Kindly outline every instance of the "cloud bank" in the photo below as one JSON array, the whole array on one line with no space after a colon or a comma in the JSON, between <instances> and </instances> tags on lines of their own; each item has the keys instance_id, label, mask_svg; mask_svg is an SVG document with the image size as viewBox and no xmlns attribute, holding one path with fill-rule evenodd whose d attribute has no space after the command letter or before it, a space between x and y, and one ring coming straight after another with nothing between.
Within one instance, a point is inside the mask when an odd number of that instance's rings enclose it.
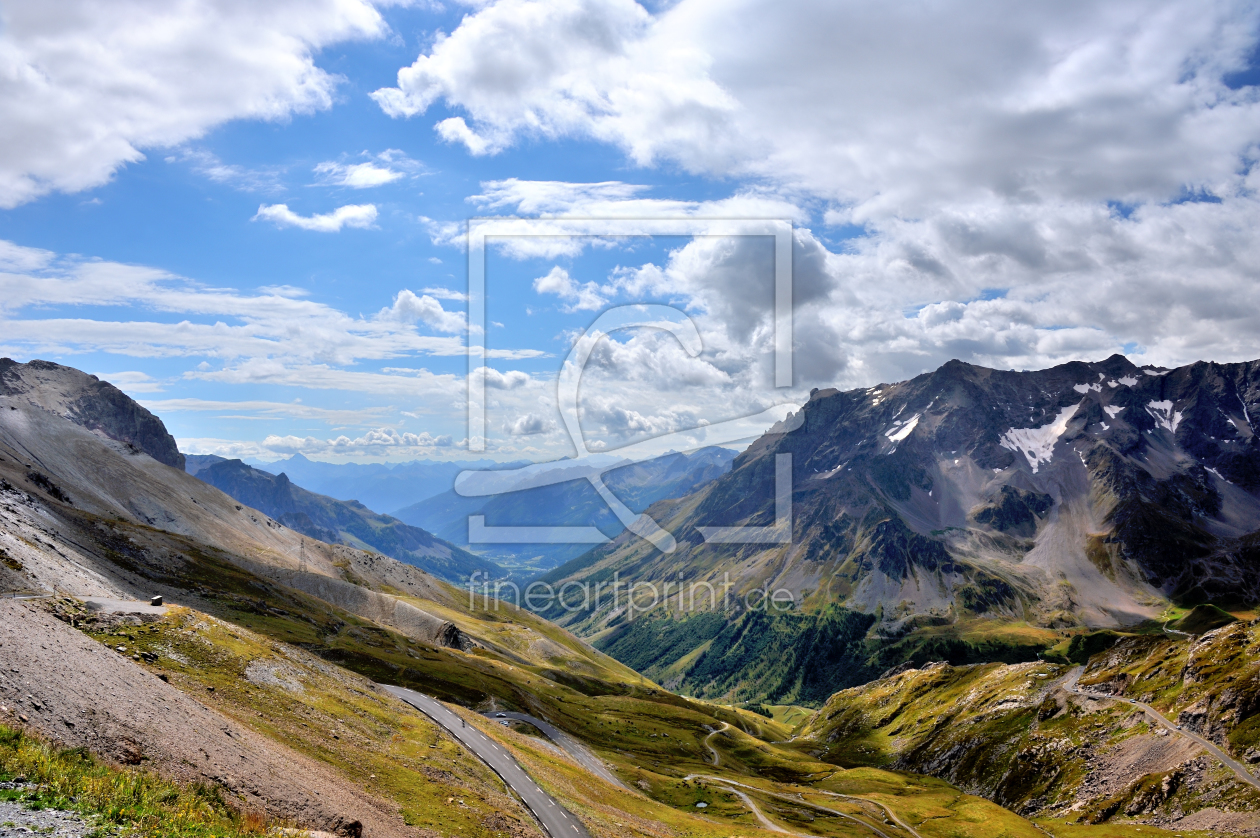
<instances>
[{"instance_id":1,"label":"cloud bank","mask_svg":"<svg viewBox=\"0 0 1260 838\"><path fill-rule=\"evenodd\" d=\"M326 0L253 3L205 0L173 4L141 0L120 0L106 4L82 0L55 3L12 3L0 11L0 75L5 93L0 98L0 207L13 207L53 191L73 192L104 184L120 166L144 159L144 149L173 146L202 135L216 125L240 118L277 120L330 107L339 79L315 66L314 55L328 45L346 40L380 38L388 27L368 0Z\"/></svg>"}]
</instances>

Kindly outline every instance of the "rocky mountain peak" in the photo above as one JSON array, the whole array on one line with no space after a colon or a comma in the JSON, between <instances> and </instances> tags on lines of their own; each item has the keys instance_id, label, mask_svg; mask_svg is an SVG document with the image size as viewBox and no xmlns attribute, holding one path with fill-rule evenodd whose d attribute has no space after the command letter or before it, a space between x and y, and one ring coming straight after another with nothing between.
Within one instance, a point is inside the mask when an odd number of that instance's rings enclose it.
<instances>
[{"instance_id":1,"label":"rocky mountain peak","mask_svg":"<svg viewBox=\"0 0 1260 838\"><path fill-rule=\"evenodd\" d=\"M816 390L802 407L799 427L773 429L739 455L728 473L681 499L648 510L675 538L680 548L669 556L628 534L546 577L555 585L613 576L631 584L679 578L732 585L736 591L783 589L792 595L796 614L821 616L836 607L874 619L873 636L895 637L924 626L926 644L946 632L962 638L977 626L1024 625L1040 630L1129 626L1154 619L1169 603L1260 602L1260 443L1252 423L1260 412L1260 363L1196 363L1173 369L1138 366L1122 355L1095 362L1073 362L1038 371L997 370L955 361L911 379L857 390ZM791 543L725 544L705 541L703 527L770 527L776 520L776 455L792 456ZM617 627L618 613L554 615L591 634Z\"/></svg>"},{"instance_id":2,"label":"rocky mountain peak","mask_svg":"<svg viewBox=\"0 0 1260 838\"><path fill-rule=\"evenodd\" d=\"M135 447L162 463L181 470L185 469L185 458L160 419L110 383L73 368L42 360L33 360L25 364L0 357L0 398L16 399L63 417L94 432Z\"/></svg>"}]
</instances>

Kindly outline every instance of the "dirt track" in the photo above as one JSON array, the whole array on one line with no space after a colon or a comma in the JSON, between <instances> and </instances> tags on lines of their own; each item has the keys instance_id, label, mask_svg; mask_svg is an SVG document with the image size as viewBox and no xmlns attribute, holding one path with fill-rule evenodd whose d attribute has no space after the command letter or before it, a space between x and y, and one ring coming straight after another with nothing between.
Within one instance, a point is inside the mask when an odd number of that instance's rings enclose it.
<instances>
[{"instance_id":1,"label":"dirt track","mask_svg":"<svg viewBox=\"0 0 1260 838\"><path fill-rule=\"evenodd\" d=\"M216 781L249 807L317 829L354 836L358 821L366 838L418 835L404 824L396 806L373 796L321 764L251 732L170 686L129 659L69 627L35 605L17 601L0 601L0 702L8 711L0 714L0 721L26 724L67 747L83 746L125 764L143 764L182 781Z\"/></svg>"}]
</instances>

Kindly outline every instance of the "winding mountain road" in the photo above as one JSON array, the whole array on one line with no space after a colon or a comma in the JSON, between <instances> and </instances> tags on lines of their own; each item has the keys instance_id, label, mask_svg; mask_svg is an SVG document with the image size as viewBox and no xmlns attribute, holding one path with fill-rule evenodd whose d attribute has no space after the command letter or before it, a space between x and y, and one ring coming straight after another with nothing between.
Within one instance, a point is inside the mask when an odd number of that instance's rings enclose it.
<instances>
[{"instance_id":1,"label":"winding mountain road","mask_svg":"<svg viewBox=\"0 0 1260 838\"><path fill-rule=\"evenodd\" d=\"M580 765L591 773L612 784L624 789L628 789L594 753L582 743L574 739L544 720L531 715L512 711L497 711L486 714L486 717L494 721L508 719L526 723L536 728L568 754Z\"/></svg>"},{"instance_id":2,"label":"winding mountain road","mask_svg":"<svg viewBox=\"0 0 1260 838\"><path fill-rule=\"evenodd\" d=\"M523 801L551 838L591 838L584 826L569 812L538 786L509 752L475 727L468 727L464 720L438 700L406 688L389 685L380 685L390 693L428 716L493 769ZM717 776L691 774L685 780L699 779L720 784L740 799L764 829L801 838L818 838L813 835L791 831L769 819L745 790L828 813L861 826L879 838L894 838L872 824L846 813L792 796L769 791ZM621 788L627 788L591 751L543 719L512 711L496 711L485 715L491 721L515 720L532 725L560 747L589 772ZM879 802L833 792L815 790L810 792L874 805L880 808L893 823L914 838L922 838L917 831L903 822L891 809ZM703 741L712 755L714 765L719 764L720 755L709 743L710 738L730 728L723 722L723 727L713 730Z\"/></svg>"},{"instance_id":3,"label":"winding mountain road","mask_svg":"<svg viewBox=\"0 0 1260 838\"><path fill-rule=\"evenodd\" d=\"M892 838L873 825L846 813L784 794L772 792L724 778L709 775L689 774L684 779L689 780L700 779L724 785L746 805L764 828L776 832L799 836L799 838L818 838L810 834L793 832L769 820L742 789L753 791L800 806L804 806L828 813L853 822L869 830L881 838ZM921 838L917 832L897 821L900 826L916 838ZM857 798L853 798L865 802L875 802ZM877 804L886 811L887 807Z\"/></svg>"},{"instance_id":4,"label":"winding mountain road","mask_svg":"<svg viewBox=\"0 0 1260 838\"><path fill-rule=\"evenodd\" d=\"M560 805L532 779L510 753L476 728L468 726L464 720L438 700L406 688L381 684L385 690L428 716L495 771L522 800L551 838L591 838L590 834L575 816Z\"/></svg>"},{"instance_id":5,"label":"winding mountain road","mask_svg":"<svg viewBox=\"0 0 1260 838\"><path fill-rule=\"evenodd\" d=\"M879 807L890 821L916 838L923 838L918 832L900 819L892 809L879 801L823 790L814 790L809 793L846 799L869 804Z\"/></svg>"},{"instance_id":6,"label":"winding mountain road","mask_svg":"<svg viewBox=\"0 0 1260 838\"><path fill-rule=\"evenodd\" d=\"M712 756L711 763L715 767L720 765L720 757L719 752L708 742L712 737L724 732L731 727L728 723L723 722L721 727L712 731L704 738L703 742L704 746L708 749Z\"/></svg>"},{"instance_id":7,"label":"winding mountain road","mask_svg":"<svg viewBox=\"0 0 1260 838\"><path fill-rule=\"evenodd\" d=\"M1064 682L1064 689L1069 693L1099 700L1107 700L1133 706L1142 709L1148 717L1173 733L1190 739L1200 745L1224 765L1232 770L1240 780L1260 790L1260 780L1243 765L1231 757L1211 741L1192 732L1183 729L1164 716L1152 706L1135 700L1081 689L1078 685L1079 679L1083 673L1084 667L1076 667Z\"/></svg>"}]
</instances>

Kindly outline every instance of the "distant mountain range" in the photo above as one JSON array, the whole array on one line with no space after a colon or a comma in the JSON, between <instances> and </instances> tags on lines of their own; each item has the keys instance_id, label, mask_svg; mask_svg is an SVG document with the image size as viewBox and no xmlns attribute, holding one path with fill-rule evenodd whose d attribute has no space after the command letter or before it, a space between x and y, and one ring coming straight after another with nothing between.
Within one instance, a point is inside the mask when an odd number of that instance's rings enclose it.
<instances>
[{"instance_id":1,"label":"distant mountain range","mask_svg":"<svg viewBox=\"0 0 1260 838\"><path fill-rule=\"evenodd\" d=\"M816 390L800 411L798 430L768 433L735 459L731 472L680 500L658 503L647 511L678 539L678 551L665 555L629 532L543 577L553 584L619 577L628 581L731 582L736 595L767 588L789 591L797 605L790 614L751 613L738 607L721 615L656 612L632 622L609 602L583 612L545 614L591 637L605 650L669 685L710 695L765 695L777 700L817 700L838 688L863 682L899 660L1027 660L1059 640L1059 629L1129 626L1156 618L1170 602L1256 603L1260 595L1260 449L1251 414L1260 415L1260 362L1140 368L1118 355L1097 363L1074 362L1037 372L998 371L956 361L908 381L852 391ZM706 542L700 527L769 526L775 521L775 462L780 453L793 457L791 544L718 544Z\"/></svg>"},{"instance_id":2,"label":"distant mountain range","mask_svg":"<svg viewBox=\"0 0 1260 838\"><path fill-rule=\"evenodd\" d=\"M314 538L377 550L422 567L448 580L464 582L478 569L495 577L505 575L504 564L520 577L550 569L589 550L589 544L469 544L469 515L483 515L488 526L595 526L612 539L625 529L583 476L592 468L610 468L605 474L606 484L636 513L663 498L682 496L727 472L737 452L722 448L708 448L687 454L673 452L639 464L602 456L578 463L563 461L545 465L547 473L572 473L571 479L545 486L533 485L535 478L515 473L521 463L496 463L487 460L453 463L417 461L391 467L383 464L332 464L312 461L299 455L261 467L213 455L187 455L186 471ZM503 473L500 493L485 497L463 497L450 487L459 472L492 468ZM397 510L392 516L378 513L360 500L338 500L308 487L324 486L341 497L369 491L379 507L393 508L388 491L418 493L443 484L447 490ZM448 548L456 548L448 567L427 556L420 562L413 550L428 551L432 532ZM475 550L486 558L478 558L454 545Z\"/></svg>"},{"instance_id":3,"label":"distant mountain range","mask_svg":"<svg viewBox=\"0 0 1260 838\"><path fill-rule=\"evenodd\" d=\"M457 475L467 469L509 468L525 464L521 462L499 463L488 459L453 462L420 460L397 464L377 463L349 463L339 464L314 461L295 453L290 458L269 463L253 464L258 468L273 474L285 473L294 482L313 492L342 500L356 500L375 512L388 514L451 490Z\"/></svg>"},{"instance_id":4,"label":"distant mountain range","mask_svg":"<svg viewBox=\"0 0 1260 838\"><path fill-rule=\"evenodd\" d=\"M477 571L496 578L504 575L502 568L441 539L422 529L373 511L357 501L342 501L309 491L291 482L285 473L274 475L236 460L217 459L216 463L200 459L193 462L194 475L246 505L265 513L291 529L329 544L342 544L380 552L458 584L465 583Z\"/></svg>"},{"instance_id":5,"label":"distant mountain range","mask_svg":"<svg viewBox=\"0 0 1260 838\"><path fill-rule=\"evenodd\" d=\"M582 477L590 467L585 462L558 461L548 471L572 472L574 479L545 486L532 485L530 476L517 478L505 470L501 493L487 497L462 497L454 489L399 510L394 514L401 520L429 530L453 543L468 546L468 516L483 515L487 526L576 527L596 527L612 539L625 529L588 481ZM603 473L605 485L636 513L665 498L681 497L726 473L737 453L725 448L709 447L690 453L673 452L642 463L625 462ZM522 564L546 571L589 550L589 544L497 544L477 546L480 551L505 563ZM599 462L598 469L616 464L610 457L608 462Z\"/></svg>"}]
</instances>

